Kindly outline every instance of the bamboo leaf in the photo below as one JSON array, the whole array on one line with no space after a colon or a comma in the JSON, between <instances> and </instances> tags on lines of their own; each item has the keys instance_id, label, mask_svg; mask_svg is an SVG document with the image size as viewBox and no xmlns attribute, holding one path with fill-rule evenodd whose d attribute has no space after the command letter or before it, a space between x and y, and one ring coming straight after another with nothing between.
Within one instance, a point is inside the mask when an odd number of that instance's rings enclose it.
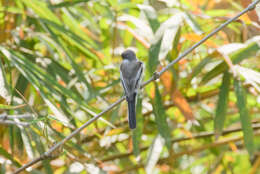
<instances>
[{"instance_id":1,"label":"bamboo leaf","mask_svg":"<svg viewBox=\"0 0 260 174\"><path fill-rule=\"evenodd\" d=\"M34 12L39 16L43 18L47 19L56 23L58 24L62 23L60 21L52 11L48 8L47 3L41 2L43 1L35 0L30 1L24 0L21 1L27 6L33 9Z\"/></svg>"},{"instance_id":2,"label":"bamboo leaf","mask_svg":"<svg viewBox=\"0 0 260 174\"><path fill-rule=\"evenodd\" d=\"M255 56L257 51L259 51L260 47L256 42L250 44L245 48L243 48L237 51L230 56L232 61L234 64L238 64L240 62L245 59L250 58L253 56ZM224 61L218 65L209 72L204 76L201 82L201 84L205 84L206 83L223 72L229 67L227 65Z\"/></svg>"},{"instance_id":3,"label":"bamboo leaf","mask_svg":"<svg viewBox=\"0 0 260 174\"><path fill-rule=\"evenodd\" d=\"M1 164L0 165L0 174L5 174L6 172L6 170L5 163Z\"/></svg>"},{"instance_id":4,"label":"bamboo leaf","mask_svg":"<svg viewBox=\"0 0 260 174\"><path fill-rule=\"evenodd\" d=\"M51 28L48 28L54 30L52 31L48 30L55 40L59 43L57 39L58 39L57 36L61 35L64 40L69 42L70 44L70 46L75 46L83 53L87 56L87 58L93 59L99 61L99 60L96 55L95 55L91 52L88 50L93 47L87 42L77 35L70 30L67 30L64 26L53 22L47 19L40 19L40 21L44 23L49 27ZM59 39L61 39L60 37Z\"/></svg>"},{"instance_id":5,"label":"bamboo leaf","mask_svg":"<svg viewBox=\"0 0 260 174\"><path fill-rule=\"evenodd\" d=\"M148 20L150 26L154 34L156 32L160 25L160 24L157 18L157 13L153 7L152 6L144 5L138 5L138 6L145 14Z\"/></svg>"},{"instance_id":6,"label":"bamboo leaf","mask_svg":"<svg viewBox=\"0 0 260 174\"><path fill-rule=\"evenodd\" d=\"M4 148L0 146L0 155L3 156L11 161L12 161L13 164L17 167L21 167L21 165L18 161L13 158L12 154L8 153Z\"/></svg>"},{"instance_id":7,"label":"bamboo leaf","mask_svg":"<svg viewBox=\"0 0 260 174\"><path fill-rule=\"evenodd\" d=\"M182 13L177 13L171 17L163 23L160 26L157 30L155 34L155 40L159 40L162 39L160 49L159 56L159 60L162 60L168 53L172 48L173 46L173 44L172 44L181 26L183 20Z\"/></svg>"},{"instance_id":8,"label":"bamboo leaf","mask_svg":"<svg viewBox=\"0 0 260 174\"><path fill-rule=\"evenodd\" d=\"M58 3L53 5L49 5L50 8L58 8L67 7L71 7L80 3L84 3L85 2L86 3L90 0L75 0L71 1L66 1Z\"/></svg>"},{"instance_id":9,"label":"bamboo leaf","mask_svg":"<svg viewBox=\"0 0 260 174\"><path fill-rule=\"evenodd\" d=\"M138 33L149 40L150 41L154 39L154 35L153 31L149 25L142 20L135 17L131 15L123 15L118 18L118 21L127 21L133 23L136 28L137 31L139 31Z\"/></svg>"},{"instance_id":10,"label":"bamboo leaf","mask_svg":"<svg viewBox=\"0 0 260 174\"><path fill-rule=\"evenodd\" d=\"M241 123L243 132L244 139L244 143L246 148L250 155L253 155L255 150L254 143L253 129L252 128L250 116L248 112L246 101L246 94L242 86L241 82L235 79L234 82L234 86L235 92L237 99L237 106L239 110L240 118Z\"/></svg>"},{"instance_id":11,"label":"bamboo leaf","mask_svg":"<svg viewBox=\"0 0 260 174\"><path fill-rule=\"evenodd\" d=\"M158 64L159 64L159 57L160 49L162 40L161 38L158 42L152 45L151 46L149 50L149 54L148 65L147 64L148 68L148 71L150 75L152 75L156 69Z\"/></svg>"},{"instance_id":12,"label":"bamboo leaf","mask_svg":"<svg viewBox=\"0 0 260 174\"><path fill-rule=\"evenodd\" d=\"M206 57L201 61L200 62L197 66L194 67L192 72L188 78L189 78L188 82L189 81L193 78L198 75L207 64L211 62L212 58L208 56Z\"/></svg>"},{"instance_id":13,"label":"bamboo leaf","mask_svg":"<svg viewBox=\"0 0 260 174\"><path fill-rule=\"evenodd\" d=\"M41 141L40 137L33 131L30 132L30 133L32 137L33 140L36 144L37 151L41 154L42 154L47 150L44 147L42 142ZM43 165L46 173L51 174L53 173L52 169L50 165L50 161L48 158L47 160L43 160Z\"/></svg>"},{"instance_id":14,"label":"bamboo leaf","mask_svg":"<svg viewBox=\"0 0 260 174\"><path fill-rule=\"evenodd\" d=\"M155 101L153 105L155 117L155 121L160 134L164 139L166 145L169 150L171 149L171 135L170 130L168 126L167 120L167 116L164 109L163 102L161 98L161 96L157 85L155 82Z\"/></svg>"},{"instance_id":15,"label":"bamboo leaf","mask_svg":"<svg viewBox=\"0 0 260 174\"><path fill-rule=\"evenodd\" d=\"M34 157L34 150L32 145L32 141L29 136L26 130L27 129L21 128L20 127L21 131L21 134L24 146L27 154L29 158L29 159L33 159Z\"/></svg>"},{"instance_id":16,"label":"bamboo leaf","mask_svg":"<svg viewBox=\"0 0 260 174\"><path fill-rule=\"evenodd\" d=\"M0 97L2 97L9 103L11 99L10 91L6 78L6 74L4 70L4 67L0 59ZM0 108L1 110L1 106L0 104Z\"/></svg>"},{"instance_id":17,"label":"bamboo leaf","mask_svg":"<svg viewBox=\"0 0 260 174\"><path fill-rule=\"evenodd\" d=\"M160 134L156 136L151 146L150 147L148 155L147 162L145 168L146 173L149 174L154 173L152 172L154 168L160 157L161 152L162 152L165 141L163 141L163 139L160 135Z\"/></svg>"},{"instance_id":18,"label":"bamboo leaf","mask_svg":"<svg viewBox=\"0 0 260 174\"><path fill-rule=\"evenodd\" d=\"M216 140L220 134L221 135L223 129L226 116L227 107L228 103L228 97L230 81L230 75L226 70L223 76L222 84L220 88L219 97L216 110L214 122L214 125Z\"/></svg>"},{"instance_id":19,"label":"bamboo leaf","mask_svg":"<svg viewBox=\"0 0 260 174\"><path fill-rule=\"evenodd\" d=\"M135 156L138 156L140 152L139 147L139 143L140 145L141 138L143 131L143 125L144 119L142 115L142 98L140 97L139 96L137 102L136 114L137 126L136 128L133 132L133 151Z\"/></svg>"},{"instance_id":20,"label":"bamboo leaf","mask_svg":"<svg viewBox=\"0 0 260 174\"><path fill-rule=\"evenodd\" d=\"M181 27L179 27L175 37L174 38L174 39L172 43L172 48L170 52L170 57L172 61L173 59L174 61L175 57L176 59L179 53L178 45L179 45L181 33Z\"/></svg>"},{"instance_id":21,"label":"bamboo leaf","mask_svg":"<svg viewBox=\"0 0 260 174\"><path fill-rule=\"evenodd\" d=\"M9 110L22 108L26 106L26 104L19 105L15 106L9 105L0 104L0 109L4 109Z\"/></svg>"},{"instance_id":22,"label":"bamboo leaf","mask_svg":"<svg viewBox=\"0 0 260 174\"><path fill-rule=\"evenodd\" d=\"M200 26L196 21L197 20L194 20L192 16L188 13L184 13L184 15L183 15L185 20L187 23L192 29L196 34L201 35L203 32Z\"/></svg>"},{"instance_id":23,"label":"bamboo leaf","mask_svg":"<svg viewBox=\"0 0 260 174\"><path fill-rule=\"evenodd\" d=\"M88 42L91 45L95 48L99 48L98 47L94 41L90 38L87 35L80 27L82 25L74 18L73 18L72 14L70 14L69 10L65 9L62 9L63 13L62 17L64 22L70 29L72 31L76 34L81 38Z\"/></svg>"}]
</instances>

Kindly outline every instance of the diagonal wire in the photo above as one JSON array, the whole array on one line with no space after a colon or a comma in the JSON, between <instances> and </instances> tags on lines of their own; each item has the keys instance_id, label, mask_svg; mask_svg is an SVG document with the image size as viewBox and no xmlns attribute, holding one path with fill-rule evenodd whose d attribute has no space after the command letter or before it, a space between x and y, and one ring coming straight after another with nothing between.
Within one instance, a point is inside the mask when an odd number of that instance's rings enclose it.
<instances>
[{"instance_id":1,"label":"diagonal wire","mask_svg":"<svg viewBox=\"0 0 260 174\"><path fill-rule=\"evenodd\" d=\"M247 8L246 8L235 16L231 18L222 24L198 42L178 56L178 57L166 66L159 72L155 72L153 76L148 80L141 85L141 89L142 88L151 82L156 80L156 79L160 78L160 76L172 66L183 58L190 53L196 48L218 32L230 23L249 11L254 9L256 5L256 4L260 2L260 0L257 0L249 4ZM20 168L15 171L14 174L17 174L29 167L40 161L51 157L51 153L62 146L62 145L73 137L86 127L94 122L104 114L112 109L123 101L125 100L125 96L124 96L111 105L106 109L101 112L94 117L89 120L80 127L72 132L72 133L56 144L47 151L44 153L39 157L34 159Z\"/></svg>"}]
</instances>

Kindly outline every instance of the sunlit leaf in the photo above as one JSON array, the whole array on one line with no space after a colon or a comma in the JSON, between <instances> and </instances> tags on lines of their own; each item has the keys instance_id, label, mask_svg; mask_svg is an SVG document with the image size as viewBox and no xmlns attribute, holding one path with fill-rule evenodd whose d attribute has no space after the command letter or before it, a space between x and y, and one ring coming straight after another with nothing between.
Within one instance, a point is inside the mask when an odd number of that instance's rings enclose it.
<instances>
[{"instance_id":1,"label":"sunlit leaf","mask_svg":"<svg viewBox=\"0 0 260 174\"><path fill-rule=\"evenodd\" d=\"M155 33L160 25L160 24L157 19L157 14L155 10L152 6L144 5L138 5L139 8L143 11L144 11L145 14L149 22L149 24L152 29L153 33Z\"/></svg>"},{"instance_id":2,"label":"sunlit leaf","mask_svg":"<svg viewBox=\"0 0 260 174\"><path fill-rule=\"evenodd\" d=\"M26 4L26 5L34 10L36 14L43 18L45 18L49 20L58 24L60 24L60 21L54 13L48 8L47 4L43 2L38 0L34 0L30 2L26 0L22 0L22 2Z\"/></svg>"},{"instance_id":3,"label":"sunlit leaf","mask_svg":"<svg viewBox=\"0 0 260 174\"><path fill-rule=\"evenodd\" d=\"M15 109L22 108L26 106L26 104L20 105L15 106L9 105L0 104L0 109L9 109L7 110Z\"/></svg>"},{"instance_id":4,"label":"sunlit leaf","mask_svg":"<svg viewBox=\"0 0 260 174\"><path fill-rule=\"evenodd\" d=\"M235 68L234 69L237 73L242 75L246 81L246 83L248 83L252 85L259 93L260 91L260 72L255 71L252 69L247 68L237 65L233 67Z\"/></svg>"},{"instance_id":5,"label":"sunlit leaf","mask_svg":"<svg viewBox=\"0 0 260 174\"><path fill-rule=\"evenodd\" d=\"M245 48L243 48L238 51L237 51L230 56L231 59L234 64L236 64L240 62L245 59L250 58L253 56L255 56L256 52L260 49L259 45L256 43L251 43ZM201 83L204 84L206 83L223 72L229 67L227 65L224 61L218 65L205 75L202 80Z\"/></svg>"},{"instance_id":6,"label":"sunlit leaf","mask_svg":"<svg viewBox=\"0 0 260 174\"><path fill-rule=\"evenodd\" d=\"M5 73L3 64L2 63L0 59L0 96L4 98L8 103L10 102L11 98L9 87L7 83L6 77L6 73ZM1 106L0 104L0 109L4 107L3 105ZM5 109L7 109L6 107Z\"/></svg>"},{"instance_id":7,"label":"sunlit leaf","mask_svg":"<svg viewBox=\"0 0 260 174\"><path fill-rule=\"evenodd\" d=\"M162 39L160 49L159 56L159 60L162 60L168 53L172 48L173 45L172 44L178 31L181 26L183 20L183 16L182 13L176 13L178 14L174 15L167 20L163 23L160 26L156 31L155 36L155 42L158 42L158 40Z\"/></svg>"},{"instance_id":8,"label":"sunlit leaf","mask_svg":"<svg viewBox=\"0 0 260 174\"><path fill-rule=\"evenodd\" d=\"M144 21L142 21L142 20L130 15L123 15L118 18L118 21L127 21L133 23L135 25L137 33L146 38L147 38L148 41L150 41L154 39L154 35L152 30L150 26Z\"/></svg>"},{"instance_id":9,"label":"sunlit leaf","mask_svg":"<svg viewBox=\"0 0 260 174\"><path fill-rule=\"evenodd\" d=\"M163 149L164 144L164 140L163 139L160 135L160 134L156 136L151 146L150 147L147 160L145 168L146 173L154 173L152 172L154 168L160 157L160 155Z\"/></svg>"}]
</instances>

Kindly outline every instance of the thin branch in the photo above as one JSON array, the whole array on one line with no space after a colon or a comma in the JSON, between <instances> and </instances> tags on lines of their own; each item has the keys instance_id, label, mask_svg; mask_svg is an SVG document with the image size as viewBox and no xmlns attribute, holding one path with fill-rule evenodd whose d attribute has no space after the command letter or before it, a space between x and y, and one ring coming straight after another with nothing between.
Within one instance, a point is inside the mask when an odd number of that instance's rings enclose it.
<instances>
[{"instance_id":1,"label":"thin branch","mask_svg":"<svg viewBox=\"0 0 260 174\"><path fill-rule=\"evenodd\" d=\"M17 125L22 126L29 126L30 124L26 122L19 122L8 120L0 120L0 125L15 125L19 126Z\"/></svg>"},{"instance_id":2,"label":"thin branch","mask_svg":"<svg viewBox=\"0 0 260 174\"><path fill-rule=\"evenodd\" d=\"M32 115L28 113L22 114L12 115L8 115L5 113L1 114L0 115L0 121L2 119L6 120L4 119L20 119L29 118L33 118L33 116Z\"/></svg>"},{"instance_id":3,"label":"thin branch","mask_svg":"<svg viewBox=\"0 0 260 174\"><path fill-rule=\"evenodd\" d=\"M222 24L209 34L197 43L190 48L185 51L181 54L173 61L170 63L159 72L155 72L153 76L148 80L141 85L142 88L151 82L156 80L157 79L166 71L176 63L190 53L196 48L203 43L230 23L238 18L250 10L252 10L255 8L256 4L260 2L260 0L257 0L253 2L246 8L234 17L229 19L229 20ZM16 171L13 173L17 174L36 163L41 160L43 160L49 157L51 153L61 146L67 141L77 134L86 127L95 121L99 118L105 113L112 109L123 101L125 100L125 96L124 96L111 105L106 109L99 113L99 114L92 118L80 127L72 132L72 133L65 138L63 140L56 144L52 147L46 152L39 157L33 160L20 168Z\"/></svg>"},{"instance_id":4,"label":"thin branch","mask_svg":"<svg viewBox=\"0 0 260 174\"><path fill-rule=\"evenodd\" d=\"M175 143L190 140L202 138L213 136L216 134L213 132L200 132L202 133L195 134L190 137L187 137L177 138L174 139L170 142ZM107 157L101 160L101 161L105 162L106 161L110 161L119 158L124 158L129 156L133 154L133 152L130 152L126 153L118 154L108 157ZM238 132L242 130L241 127L240 128L228 129L224 131L223 131L222 135L226 135L231 133ZM255 131L256 130L260 129L260 123L256 123L258 124L253 124L252 127ZM149 149L149 146L144 147L140 148L140 151L144 151Z\"/></svg>"},{"instance_id":5,"label":"thin branch","mask_svg":"<svg viewBox=\"0 0 260 174\"><path fill-rule=\"evenodd\" d=\"M106 109L101 112L96 116L92 118L80 127L71 133L71 134L64 138L64 139L53 146L46 152L41 155L40 157L36 158L30 162L20 168L13 173L16 174L17 174L29 167L40 161L51 157L51 153L52 153L66 142L76 135L77 134L86 127L95 121L104 114L122 102L125 98L126 97L123 97L111 105Z\"/></svg>"},{"instance_id":6,"label":"thin branch","mask_svg":"<svg viewBox=\"0 0 260 174\"><path fill-rule=\"evenodd\" d=\"M227 138L223 140L219 140L212 143L208 144L195 148L188 150L187 150L181 152L175 153L169 158L171 158L175 159L184 155L190 155L195 153L200 152L204 150L220 146L225 145L231 142L237 142L242 140L243 138L243 136L239 136L237 137ZM135 166L133 166L122 171L116 172L117 174L122 173L128 172L132 170L137 170L138 168L142 168L146 165L141 163ZM165 157L167 158L163 158L158 161L158 164L165 164L169 157ZM257 132L253 135L258 136L260 135L260 132Z\"/></svg>"},{"instance_id":7,"label":"thin branch","mask_svg":"<svg viewBox=\"0 0 260 174\"><path fill-rule=\"evenodd\" d=\"M18 96L19 94L22 99L26 104L27 105L28 105L31 110L34 114L36 116L38 116L37 112L34 110L33 106L31 106L23 95L19 90L15 88L15 90L18 94Z\"/></svg>"},{"instance_id":8,"label":"thin branch","mask_svg":"<svg viewBox=\"0 0 260 174\"><path fill-rule=\"evenodd\" d=\"M199 92L195 95L187 97L185 97L188 102L194 102L201 101L208 98L216 96L219 92L219 88L211 90L201 93L199 93ZM93 135L89 135L83 138L82 139L80 143L85 143L90 141L98 135L95 134ZM126 125L128 123L128 119L127 118L123 120L114 124L117 127L121 126L122 128L122 125ZM142 113L142 115L144 118L148 116L153 113L153 110L149 110L144 113ZM168 103L164 105L164 109L166 110L174 106L176 106L172 103ZM107 129L103 129L99 131L99 134L101 134L105 132L106 130ZM244 85L245 88L251 87L251 85L249 84ZM256 111L256 112L249 113L253 114L251 113L257 113L260 111ZM127 126L125 129L124 127L124 133L126 128L127 129L129 130ZM232 113L228 113L228 115L230 114L234 114ZM233 87L230 89L233 90Z\"/></svg>"}]
</instances>

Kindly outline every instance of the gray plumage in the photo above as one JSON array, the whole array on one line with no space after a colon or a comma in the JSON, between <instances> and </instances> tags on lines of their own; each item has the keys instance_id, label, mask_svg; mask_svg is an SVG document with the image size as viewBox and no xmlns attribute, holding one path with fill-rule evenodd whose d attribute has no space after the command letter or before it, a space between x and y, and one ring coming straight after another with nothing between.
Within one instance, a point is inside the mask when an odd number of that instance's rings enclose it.
<instances>
[{"instance_id":1,"label":"gray plumage","mask_svg":"<svg viewBox=\"0 0 260 174\"><path fill-rule=\"evenodd\" d=\"M143 71L143 63L137 59L135 54L132 50L127 50L122 53L122 55L123 61L120 66L120 78L125 92L127 103L128 101L128 113L129 127L132 129L136 128L136 115L135 111L136 99L137 94L140 87L141 79Z\"/></svg>"}]
</instances>

